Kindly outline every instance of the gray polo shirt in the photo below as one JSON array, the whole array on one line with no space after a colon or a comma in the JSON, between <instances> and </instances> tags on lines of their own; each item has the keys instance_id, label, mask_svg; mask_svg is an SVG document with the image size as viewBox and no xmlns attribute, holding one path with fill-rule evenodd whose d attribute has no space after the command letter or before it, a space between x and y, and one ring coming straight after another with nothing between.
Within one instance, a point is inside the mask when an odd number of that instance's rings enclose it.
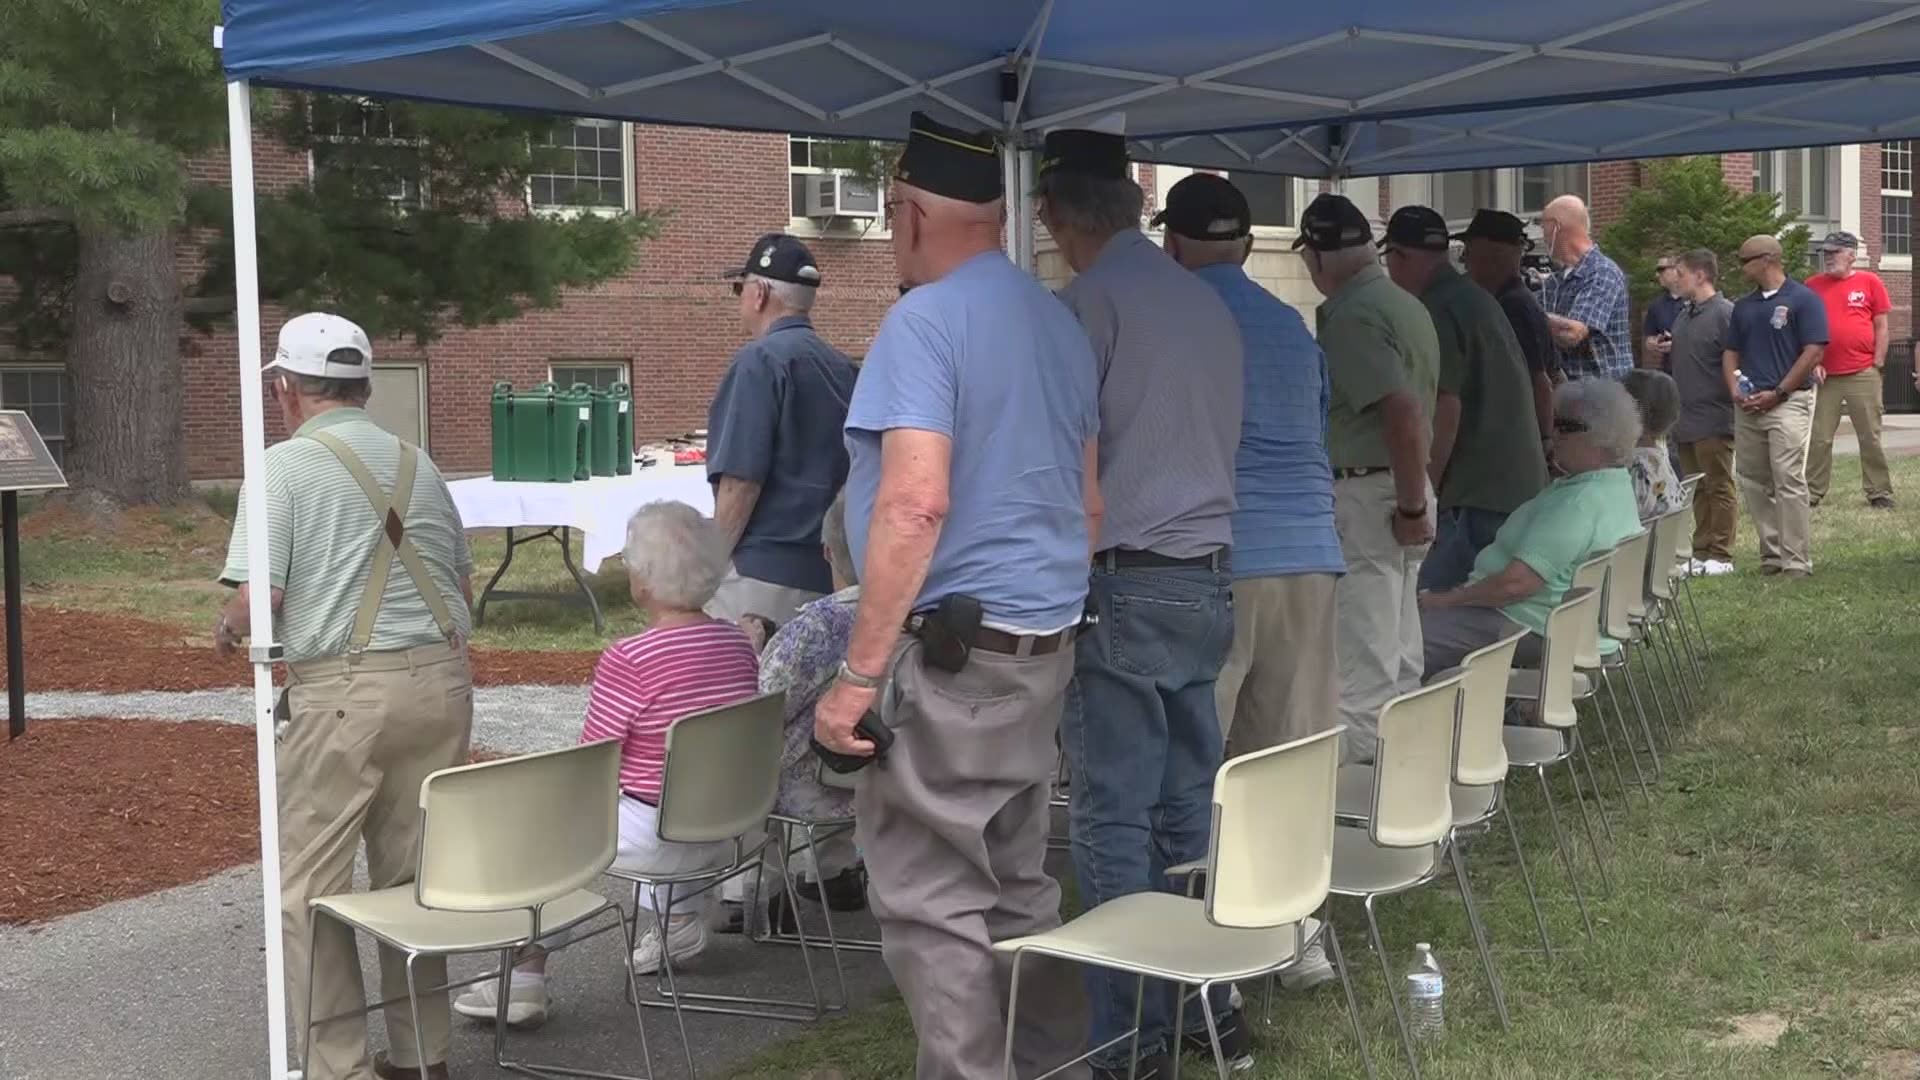
<instances>
[{"instance_id":1,"label":"gray polo shirt","mask_svg":"<svg viewBox=\"0 0 1920 1080\"><path fill-rule=\"evenodd\" d=\"M1725 383L1722 361L1734 304L1718 293L1705 302L1684 304L1669 330L1673 336L1668 360L1681 398L1681 412L1670 437L1674 442L1693 442L1709 438L1733 438L1734 408Z\"/></svg>"},{"instance_id":2,"label":"gray polo shirt","mask_svg":"<svg viewBox=\"0 0 1920 1080\"><path fill-rule=\"evenodd\" d=\"M1113 236L1094 263L1058 294L1087 331L1098 365L1100 381L1099 479L1106 509L1097 547L1150 551L1173 558L1192 558L1232 545L1236 454L1240 436L1244 387L1242 342L1232 314L1214 290L1134 229Z\"/></svg>"}]
</instances>

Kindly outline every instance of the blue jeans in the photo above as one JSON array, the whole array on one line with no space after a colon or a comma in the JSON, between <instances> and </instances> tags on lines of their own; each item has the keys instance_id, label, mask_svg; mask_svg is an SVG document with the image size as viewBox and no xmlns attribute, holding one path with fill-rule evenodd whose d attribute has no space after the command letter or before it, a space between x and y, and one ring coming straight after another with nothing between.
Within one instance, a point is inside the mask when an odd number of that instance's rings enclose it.
<instances>
[{"instance_id":1,"label":"blue jeans","mask_svg":"<svg viewBox=\"0 0 1920 1080\"><path fill-rule=\"evenodd\" d=\"M1456 588L1467 582L1478 554L1493 541L1498 530L1509 514L1466 507L1455 507L1438 511L1435 541L1420 569L1418 586L1421 591Z\"/></svg>"},{"instance_id":2,"label":"blue jeans","mask_svg":"<svg viewBox=\"0 0 1920 1080\"><path fill-rule=\"evenodd\" d=\"M1063 747L1071 769L1071 840L1081 904L1087 909L1124 895L1153 890L1180 892L1165 877L1166 868L1205 857L1210 837L1212 781L1224 754L1215 701L1215 684L1230 649L1234 626L1230 573L1188 567L1107 569L1097 564L1090 581L1090 600L1100 619L1076 640L1076 678L1069 688L1062 723ZM1093 1011L1092 1046L1114 1039L1133 1026L1135 976L1088 967L1088 987ZM1170 985L1152 981L1141 1014L1141 1053L1168 1049L1175 1002ZM1095 1057L1098 1066L1126 1063L1126 1042ZM1187 1030L1205 1028L1198 1006L1187 1009ZM1213 1000L1216 1015L1226 1013L1228 988L1220 987Z\"/></svg>"}]
</instances>

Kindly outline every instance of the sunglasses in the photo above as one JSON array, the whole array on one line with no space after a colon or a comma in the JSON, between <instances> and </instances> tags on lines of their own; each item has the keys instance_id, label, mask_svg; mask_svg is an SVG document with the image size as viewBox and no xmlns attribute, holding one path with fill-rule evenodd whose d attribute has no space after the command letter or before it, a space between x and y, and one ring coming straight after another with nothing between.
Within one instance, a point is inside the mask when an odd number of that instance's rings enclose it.
<instances>
[{"instance_id":1,"label":"sunglasses","mask_svg":"<svg viewBox=\"0 0 1920 1080\"><path fill-rule=\"evenodd\" d=\"M1556 416L1553 420L1552 424L1554 433L1564 435L1585 433L1589 431L1589 426L1578 420Z\"/></svg>"}]
</instances>

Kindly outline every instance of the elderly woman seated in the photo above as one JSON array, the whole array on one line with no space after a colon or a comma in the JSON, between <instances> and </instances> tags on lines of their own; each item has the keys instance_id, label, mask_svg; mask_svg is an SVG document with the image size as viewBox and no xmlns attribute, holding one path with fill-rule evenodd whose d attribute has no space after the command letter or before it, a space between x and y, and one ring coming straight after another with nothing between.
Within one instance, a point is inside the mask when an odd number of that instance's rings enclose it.
<instances>
[{"instance_id":1,"label":"elderly woman seated","mask_svg":"<svg viewBox=\"0 0 1920 1080\"><path fill-rule=\"evenodd\" d=\"M1560 477L1512 513L1477 559L1466 586L1420 595L1427 675L1457 666L1468 654L1525 627L1527 631L1515 659L1522 666L1538 665L1547 613L1563 599L1578 566L1642 529L1628 469L1642 429L1636 404L1619 383L1594 378L1565 383L1554 392L1552 457Z\"/></svg>"},{"instance_id":2,"label":"elderly woman seated","mask_svg":"<svg viewBox=\"0 0 1920 1080\"><path fill-rule=\"evenodd\" d=\"M1670 375L1655 369L1634 369L1623 381L1623 386L1638 404L1642 423L1642 434L1628 468L1641 520L1648 523L1681 507L1683 496L1679 480L1674 472L1667 445L1668 436L1678 419L1681 403L1677 385Z\"/></svg>"},{"instance_id":3,"label":"elderly woman seated","mask_svg":"<svg viewBox=\"0 0 1920 1080\"><path fill-rule=\"evenodd\" d=\"M648 629L613 643L601 656L592 679L581 742L612 738L622 740L618 842L614 866L657 873L683 872L724 863L734 856L731 842L689 844L665 841L658 836L658 812L668 731L681 717L754 698L759 690L757 655L746 635L735 623L713 619L702 612L726 573L728 562L723 537L711 520L679 502L652 502L640 508L629 521L624 552L632 598ZM641 919L643 931L632 960L637 973L657 971L664 947L676 964L703 951L707 944L704 905L673 906L663 944L651 919ZM535 1025L547 1018L546 949L537 946L527 951L512 975L507 1020L510 1025ZM454 1002L455 1012L486 1021L496 1017L497 982L477 983ZM568 938L563 932L544 940L556 948ZM655 899L643 889L641 903L651 911Z\"/></svg>"}]
</instances>

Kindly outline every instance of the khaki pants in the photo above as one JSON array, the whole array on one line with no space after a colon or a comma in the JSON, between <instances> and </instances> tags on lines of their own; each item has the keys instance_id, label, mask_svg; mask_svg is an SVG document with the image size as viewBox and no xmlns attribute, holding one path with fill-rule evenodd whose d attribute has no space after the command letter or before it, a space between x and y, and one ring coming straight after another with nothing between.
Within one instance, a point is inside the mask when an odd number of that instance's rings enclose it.
<instances>
[{"instance_id":1,"label":"khaki pants","mask_svg":"<svg viewBox=\"0 0 1920 1080\"><path fill-rule=\"evenodd\" d=\"M1694 521L1693 554L1696 559L1730 562L1737 530L1738 506L1734 475L1734 444L1731 438L1712 437L1680 444L1678 448L1683 476L1701 475L1695 494L1693 509Z\"/></svg>"},{"instance_id":2,"label":"khaki pants","mask_svg":"<svg viewBox=\"0 0 1920 1080\"><path fill-rule=\"evenodd\" d=\"M1869 500L1892 497L1892 482L1882 443L1883 381L1881 371L1870 368L1853 374L1829 377L1817 392L1811 441L1806 472L1810 499L1817 503L1825 498L1830 488L1833 442L1843 410L1850 419L1859 446L1864 494Z\"/></svg>"},{"instance_id":3,"label":"khaki pants","mask_svg":"<svg viewBox=\"0 0 1920 1080\"><path fill-rule=\"evenodd\" d=\"M790 621L801 606L820 598L822 594L745 577L730 567L713 598L706 604L705 613L711 617L735 623L746 615L757 615L770 621L778 628Z\"/></svg>"},{"instance_id":4,"label":"khaki pants","mask_svg":"<svg viewBox=\"0 0 1920 1080\"><path fill-rule=\"evenodd\" d=\"M1751 517L1755 524L1763 570L1812 571L1810 544L1810 507L1805 461L1813 408L1813 394L1800 391L1766 413L1752 413L1743 409L1736 412L1735 469Z\"/></svg>"},{"instance_id":5,"label":"khaki pants","mask_svg":"<svg viewBox=\"0 0 1920 1080\"><path fill-rule=\"evenodd\" d=\"M1342 737L1342 762L1372 762L1380 710L1389 699L1420 687L1424 661L1416 581L1426 548L1404 548L1393 536L1391 523L1397 501L1391 474L1381 471L1364 477L1341 479L1335 485L1336 524L1348 570L1337 584L1335 649L1340 682L1339 720L1349 727ZM1435 502L1430 489L1426 497L1430 512Z\"/></svg>"},{"instance_id":6,"label":"khaki pants","mask_svg":"<svg viewBox=\"0 0 1920 1080\"><path fill-rule=\"evenodd\" d=\"M329 918L311 919L309 900L351 890L356 852L364 840L371 887L377 890L410 882L415 875L420 839L419 787L429 773L466 762L473 708L472 676L466 653L445 644L290 664L290 719L277 751L282 879L282 917L290 1011L298 1044L312 1038L307 1080L371 1080L360 961L352 930ZM384 1011L393 1064L406 1068L443 1063L449 1050L449 1008L446 992L421 996L419 1031L405 1002L407 979L403 953L380 947L381 998L401 1000ZM424 988L446 983L445 960L422 960L415 964L415 985ZM307 1030L305 1024L350 1012L354 1014Z\"/></svg>"},{"instance_id":7,"label":"khaki pants","mask_svg":"<svg viewBox=\"0 0 1920 1080\"><path fill-rule=\"evenodd\" d=\"M1071 648L1022 659L977 649L959 675L927 667L917 643L908 645L894 666L887 720L897 737L884 763L864 769L856 798L856 837L868 867L872 908L881 928L883 957L907 1004L918 1041L917 1080L978 1080L1002 1075L1010 963L992 952L991 942L1059 927L1060 888L1044 870L1056 736L1075 653ZM1022 987L1014 1053L1019 1075L1030 1077L1082 1053L1088 1025L1082 974L1073 965L1034 956L1021 961ZM1085 1078L1083 1064L1063 1075Z\"/></svg>"},{"instance_id":8,"label":"khaki pants","mask_svg":"<svg viewBox=\"0 0 1920 1080\"><path fill-rule=\"evenodd\" d=\"M1337 722L1339 695L1334 649L1336 574L1302 574L1236 580L1233 585L1234 634L1232 647L1216 686L1216 703L1224 740L1237 729L1227 756L1259 751L1325 730Z\"/></svg>"}]
</instances>

